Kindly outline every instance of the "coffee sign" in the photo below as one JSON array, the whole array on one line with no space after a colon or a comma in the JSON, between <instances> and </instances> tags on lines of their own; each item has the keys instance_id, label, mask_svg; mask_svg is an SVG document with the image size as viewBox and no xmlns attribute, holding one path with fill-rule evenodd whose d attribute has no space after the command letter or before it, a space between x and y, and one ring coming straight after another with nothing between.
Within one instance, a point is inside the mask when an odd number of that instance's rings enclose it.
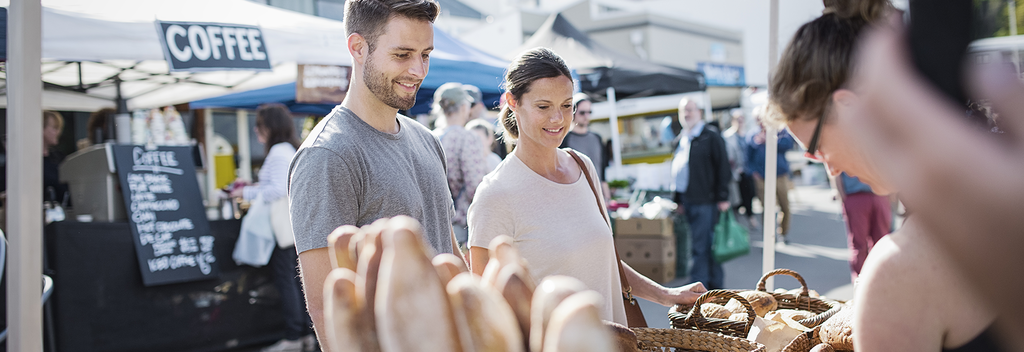
<instances>
[{"instance_id":1,"label":"coffee sign","mask_svg":"<svg viewBox=\"0 0 1024 352\"><path fill-rule=\"evenodd\" d=\"M217 261L214 255L214 238L211 234L199 190L190 147L177 147L163 146L153 149L131 145L118 145L113 147L114 158L135 245L137 256L144 286L149 286L214 278L218 275Z\"/></svg>"},{"instance_id":2,"label":"coffee sign","mask_svg":"<svg viewBox=\"0 0 1024 352\"><path fill-rule=\"evenodd\" d=\"M189 72L223 70L272 70L262 30L255 26L231 24L182 22L169 22L157 21L158 29L163 51L171 71L185 71Z\"/></svg>"}]
</instances>

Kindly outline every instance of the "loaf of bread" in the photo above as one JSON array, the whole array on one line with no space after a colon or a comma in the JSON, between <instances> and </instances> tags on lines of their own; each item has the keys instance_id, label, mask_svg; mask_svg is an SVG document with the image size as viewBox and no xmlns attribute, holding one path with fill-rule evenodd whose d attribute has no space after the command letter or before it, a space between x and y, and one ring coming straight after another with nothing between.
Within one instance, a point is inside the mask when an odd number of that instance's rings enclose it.
<instances>
[{"instance_id":1,"label":"loaf of bread","mask_svg":"<svg viewBox=\"0 0 1024 352\"><path fill-rule=\"evenodd\" d=\"M788 318L793 320L798 321L816 316L816 313L804 310L784 309L780 309L776 311L776 312Z\"/></svg>"},{"instance_id":2,"label":"loaf of bread","mask_svg":"<svg viewBox=\"0 0 1024 352\"><path fill-rule=\"evenodd\" d=\"M606 327L608 327L612 334L619 352L639 352L639 343L636 334L628 328L619 324L605 321L604 323Z\"/></svg>"},{"instance_id":3,"label":"loaf of bread","mask_svg":"<svg viewBox=\"0 0 1024 352\"><path fill-rule=\"evenodd\" d=\"M703 303L700 308L701 316L702 314L705 318L728 319L733 313L721 305L713 303Z\"/></svg>"},{"instance_id":4,"label":"loaf of bread","mask_svg":"<svg viewBox=\"0 0 1024 352\"><path fill-rule=\"evenodd\" d=\"M754 310L757 316L764 317L767 312L773 311L778 308L778 304L774 297L770 293L759 291L745 291L737 293L744 298L750 303ZM735 307L730 309L734 313L746 312L744 308L737 312ZM739 307L743 307L741 303Z\"/></svg>"},{"instance_id":5,"label":"loaf of bread","mask_svg":"<svg viewBox=\"0 0 1024 352\"><path fill-rule=\"evenodd\" d=\"M609 330L604 326L599 317L598 306L603 304L603 298L600 294L589 290L574 294L568 297L559 304L552 313L551 319L546 331L542 352L616 352L616 346Z\"/></svg>"},{"instance_id":6,"label":"loaf of bread","mask_svg":"<svg viewBox=\"0 0 1024 352\"><path fill-rule=\"evenodd\" d=\"M727 318L730 320L736 321L745 322L748 320L748 314L746 313L733 313Z\"/></svg>"},{"instance_id":7,"label":"loaf of bread","mask_svg":"<svg viewBox=\"0 0 1024 352\"><path fill-rule=\"evenodd\" d=\"M523 339L517 321L511 308L497 290L487 285L482 284L478 277L470 273L461 273L454 277L447 286L447 290L458 330L463 351L516 352L524 351Z\"/></svg>"},{"instance_id":8,"label":"loaf of bread","mask_svg":"<svg viewBox=\"0 0 1024 352\"><path fill-rule=\"evenodd\" d=\"M353 272L357 270L357 262L355 259L356 256L350 248L350 242L353 236L359 232L359 228L349 225L344 225L335 229L328 237L329 256L332 268L346 268L352 270Z\"/></svg>"},{"instance_id":9,"label":"loaf of bread","mask_svg":"<svg viewBox=\"0 0 1024 352\"><path fill-rule=\"evenodd\" d=\"M443 285L447 286L451 279L461 273L468 272L465 262L460 258L453 254L449 253L443 253L436 256L432 259L432 263L438 273Z\"/></svg>"},{"instance_id":10,"label":"loaf of bread","mask_svg":"<svg viewBox=\"0 0 1024 352\"><path fill-rule=\"evenodd\" d=\"M830 344L834 349L839 350L850 351L854 350L853 339L854 332L852 328L853 318L853 309L849 308L843 308L838 312L822 324L819 331L819 335L821 342Z\"/></svg>"},{"instance_id":11,"label":"loaf of bread","mask_svg":"<svg viewBox=\"0 0 1024 352\"><path fill-rule=\"evenodd\" d=\"M829 344L825 343L821 343L819 344L814 346L809 352L835 352L835 349Z\"/></svg>"},{"instance_id":12,"label":"loaf of bread","mask_svg":"<svg viewBox=\"0 0 1024 352\"><path fill-rule=\"evenodd\" d=\"M548 327L552 312L563 300L572 295L587 290L586 285L579 280L575 278L567 276L553 275L543 279L534 291L533 298L531 304L531 319L529 339L529 343L530 351L541 351L543 347L546 328Z\"/></svg>"},{"instance_id":13,"label":"loaf of bread","mask_svg":"<svg viewBox=\"0 0 1024 352\"><path fill-rule=\"evenodd\" d=\"M373 323L372 312L366 305L366 301L356 289L356 273L346 268L339 268L331 271L327 277L324 288L324 321L326 344L329 351L356 352L374 352L379 351L375 328Z\"/></svg>"},{"instance_id":14,"label":"loaf of bread","mask_svg":"<svg viewBox=\"0 0 1024 352\"><path fill-rule=\"evenodd\" d=\"M374 309L379 342L382 351L462 352L462 348L447 292L429 258L422 240L422 230L415 220L404 215L390 219L381 235L384 245L380 262L377 291Z\"/></svg>"},{"instance_id":15,"label":"loaf of bread","mask_svg":"<svg viewBox=\"0 0 1024 352\"><path fill-rule=\"evenodd\" d=\"M511 263L503 267L498 274L495 287L512 308L524 339L524 346L529 344L531 304L534 290L536 286L532 279L520 265L515 263Z\"/></svg>"}]
</instances>

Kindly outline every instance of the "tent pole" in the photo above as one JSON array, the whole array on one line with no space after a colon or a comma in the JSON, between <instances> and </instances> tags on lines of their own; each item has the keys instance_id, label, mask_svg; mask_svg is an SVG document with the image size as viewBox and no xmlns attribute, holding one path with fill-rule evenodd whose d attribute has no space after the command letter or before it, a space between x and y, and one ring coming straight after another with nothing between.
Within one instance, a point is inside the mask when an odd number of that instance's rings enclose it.
<instances>
[{"instance_id":1,"label":"tent pole","mask_svg":"<svg viewBox=\"0 0 1024 352\"><path fill-rule=\"evenodd\" d=\"M615 89L612 87L608 87L606 91L607 98L609 103L612 150L613 157L612 170L612 176L605 179L618 179L623 177L621 173L622 165L621 149L620 134L619 130L616 103Z\"/></svg>"},{"instance_id":2,"label":"tent pole","mask_svg":"<svg viewBox=\"0 0 1024 352\"><path fill-rule=\"evenodd\" d=\"M42 200L39 193L42 188L42 144L38 142L42 132L41 26L42 20L42 8L39 0L12 1L9 8L8 27L8 93L7 131L16 133L8 133L8 165L6 169L8 181L7 221L10 247L7 251L9 258L7 293L7 325L10 334L7 343L7 351L43 351L42 310L42 255L43 237Z\"/></svg>"},{"instance_id":3,"label":"tent pole","mask_svg":"<svg viewBox=\"0 0 1024 352\"><path fill-rule=\"evenodd\" d=\"M251 158L250 139L248 117L248 110L242 109L237 109L236 112L237 127L238 153L239 164L238 177L248 182L252 182L252 167Z\"/></svg>"},{"instance_id":4,"label":"tent pole","mask_svg":"<svg viewBox=\"0 0 1024 352\"><path fill-rule=\"evenodd\" d=\"M206 167L206 175L207 207L218 207L220 199L218 198L219 194L216 184L216 166L215 158L216 152L214 143L215 135L214 131L213 112L211 108L204 108L203 113L205 152L207 162Z\"/></svg>"},{"instance_id":5,"label":"tent pole","mask_svg":"<svg viewBox=\"0 0 1024 352\"><path fill-rule=\"evenodd\" d=\"M763 251L762 274L775 269L775 257L776 205L777 163L777 133L774 126L765 126L766 131L766 164L764 188L763 225ZM769 37L769 76L773 71L778 61L778 0L770 0ZM774 288L774 277L770 277L766 282L766 289L771 292Z\"/></svg>"}]
</instances>

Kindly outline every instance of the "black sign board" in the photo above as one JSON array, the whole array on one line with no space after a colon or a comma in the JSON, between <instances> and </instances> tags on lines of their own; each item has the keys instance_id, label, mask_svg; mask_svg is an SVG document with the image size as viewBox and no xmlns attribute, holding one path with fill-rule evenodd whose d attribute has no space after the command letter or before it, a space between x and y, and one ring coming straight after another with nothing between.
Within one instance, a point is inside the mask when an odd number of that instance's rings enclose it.
<instances>
[{"instance_id":1,"label":"black sign board","mask_svg":"<svg viewBox=\"0 0 1024 352\"><path fill-rule=\"evenodd\" d=\"M267 52L266 42L260 29L255 26L231 24L182 22L168 22L156 21L163 51L171 71L189 71L242 70L267 71L272 70Z\"/></svg>"},{"instance_id":2,"label":"black sign board","mask_svg":"<svg viewBox=\"0 0 1024 352\"><path fill-rule=\"evenodd\" d=\"M120 145L113 147L114 157L131 229L144 286L149 286L214 278L219 274L214 253L214 238L210 233L209 224L204 211L190 147L161 147L150 149L142 146Z\"/></svg>"}]
</instances>

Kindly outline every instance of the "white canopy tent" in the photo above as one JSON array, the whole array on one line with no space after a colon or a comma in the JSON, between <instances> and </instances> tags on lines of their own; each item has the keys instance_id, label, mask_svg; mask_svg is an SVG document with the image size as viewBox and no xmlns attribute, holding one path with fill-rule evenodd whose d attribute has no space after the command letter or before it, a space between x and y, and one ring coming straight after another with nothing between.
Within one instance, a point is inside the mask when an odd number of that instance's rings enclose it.
<instances>
[{"instance_id":1,"label":"white canopy tent","mask_svg":"<svg viewBox=\"0 0 1024 352\"><path fill-rule=\"evenodd\" d=\"M91 1L69 0L43 0L42 5L42 77L45 82L76 89L94 97L115 100L119 81L122 95L129 109L159 107L203 98L290 82L296 78L297 63L339 65L351 65L351 59L345 47L346 38L343 22L303 14L242 0L105 0ZM273 72L223 71L197 73L181 72L169 73L162 49L156 21L205 22L256 26L261 29ZM9 0L0 0L0 6L8 8Z\"/></svg>"},{"instance_id":2,"label":"white canopy tent","mask_svg":"<svg viewBox=\"0 0 1024 352\"><path fill-rule=\"evenodd\" d=\"M352 65L345 46L346 40L343 23L240 0L41 0L0 0L0 6L9 9L8 33L9 44L7 72L0 72L3 88L7 88L8 130L20 133L8 133L8 232L19 234L11 239L9 272L8 321L11 328L8 343L11 350L42 350L40 299L35 287L41 275L42 222L38 192L41 187L41 146L38 139L42 132L41 119L37 118L43 105L42 81L114 102L119 96L129 109L157 107L289 82L295 80L298 63L340 65ZM164 57L156 21L224 23L259 27L272 70L263 72L227 71L194 73L182 72L170 73Z\"/></svg>"}]
</instances>

